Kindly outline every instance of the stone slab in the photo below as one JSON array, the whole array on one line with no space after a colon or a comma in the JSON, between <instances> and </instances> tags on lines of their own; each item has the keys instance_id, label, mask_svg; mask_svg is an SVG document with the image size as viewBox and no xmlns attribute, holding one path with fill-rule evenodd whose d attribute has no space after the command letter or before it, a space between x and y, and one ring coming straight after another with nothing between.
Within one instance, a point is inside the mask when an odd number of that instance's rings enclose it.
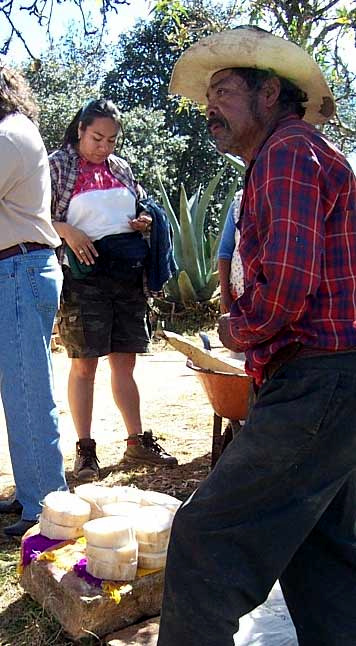
<instances>
[{"instance_id":1,"label":"stone slab","mask_svg":"<svg viewBox=\"0 0 356 646\"><path fill-rule=\"evenodd\" d=\"M158 637L160 617L156 617L144 621L109 635L105 639L105 643L108 646L156 646Z\"/></svg>"},{"instance_id":2,"label":"stone slab","mask_svg":"<svg viewBox=\"0 0 356 646\"><path fill-rule=\"evenodd\" d=\"M147 618L157 616L160 612L163 590L164 570L148 573L144 576L138 576L133 582L115 582L116 602L109 592L90 584L74 572L72 566L84 556L85 546L76 540L53 550L55 554L52 560L35 559L23 569L20 581L24 590L48 612L56 618L70 638L78 640L91 634L101 637Z\"/></svg>"}]
</instances>

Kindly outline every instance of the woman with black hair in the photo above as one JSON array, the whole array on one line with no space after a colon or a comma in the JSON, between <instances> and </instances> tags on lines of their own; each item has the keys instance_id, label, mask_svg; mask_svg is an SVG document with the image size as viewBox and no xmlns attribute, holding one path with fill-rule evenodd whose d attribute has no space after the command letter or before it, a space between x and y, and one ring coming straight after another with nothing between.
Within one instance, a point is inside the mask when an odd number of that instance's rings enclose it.
<instances>
[{"instance_id":1,"label":"woman with black hair","mask_svg":"<svg viewBox=\"0 0 356 646\"><path fill-rule=\"evenodd\" d=\"M28 85L20 73L8 67L0 67L0 390L5 413L9 447L16 489L15 497L0 501L0 514L21 514L19 521L4 528L4 534L11 536L22 536L36 521L41 509L41 502L47 493L59 489L66 490L63 460L59 444L58 411L54 401L50 343L52 330L62 285L62 274L54 250L61 242L51 223L50 210L50 177L47 154L36 125L37 108Z\"/></svg>"},{"instance_id":2,"label":"woman with black hair","mask_svg":"<svg viewBox=\"0 0 356 646\"><path fill-rule=\"evenodd\" d=\"M128 434L125 458L140 463L158 465L176 465L178 460L165 452L150 432L142 433L139 392L133 374L137 353L147 352L150 339L147 324L147 298L144 288L144 271L149 251L148 239L152 217L138 206L140 198L144 197L144 191L135 180L127 162L113 154L115 147L123 143L123 127L118 109L112 102L104 99L93 99L78 111L66 131L61 149L50 155L52 186L52 215L54 227L63 241L59 256L63 266L64 280L61 306L58 319L59 332L68 354L72 360L68 386L68 398L73 419L78 435L74 473L75 477L82 482L100 478L95 440L91 438L91 426L95 375L99 356L108 356L110 366L113 397L122 415Z\"/></svg>"}]
</instances>

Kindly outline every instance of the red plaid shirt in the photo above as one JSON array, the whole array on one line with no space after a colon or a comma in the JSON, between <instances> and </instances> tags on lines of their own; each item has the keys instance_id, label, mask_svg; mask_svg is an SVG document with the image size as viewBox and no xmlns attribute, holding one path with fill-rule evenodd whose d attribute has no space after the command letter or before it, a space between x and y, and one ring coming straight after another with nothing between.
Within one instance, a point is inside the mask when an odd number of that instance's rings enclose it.
<instances>
[{"instance_id":1,"label":"red plaid shirt","mask_svg":"<svg viewBox=\"0 0 356 646\"><path fill-rule=\"evenodd\" d=\"M282 119L262 146L248 169L239 225L241 231L240 252L244 268L245 292L233 305L231 311L231 333L237 344L239 350L246 353L246 371L260 384L263 378L263 368L278 349L293 342L299 342L308 348L338 351L356 346L356 329L352 326L356 316L356 179L350 166L343 155L313 126L293 116Z\"/></svg>"}]
</instances>

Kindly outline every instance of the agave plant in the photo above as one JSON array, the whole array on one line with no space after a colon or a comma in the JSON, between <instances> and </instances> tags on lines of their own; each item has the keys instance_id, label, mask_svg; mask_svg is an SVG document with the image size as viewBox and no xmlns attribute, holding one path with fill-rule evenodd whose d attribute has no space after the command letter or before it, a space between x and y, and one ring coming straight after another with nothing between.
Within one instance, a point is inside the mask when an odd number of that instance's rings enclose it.
<instances>
[{"instance_id":1,"label":"agave plant","mask_svg":"<svg viewBox=\"0 0 356 646\"><path fill-rule=\"evenodd\" d=\"M218 286L217 255L218 247L227 212L237 188L238 175L233 181L225 198L219 214L217 234L206 233L205 226L208 204L227 166L226 164L213 178L204 191L199 187L195 194L188 200L184 186L181 184L179 219L175 214L160 177L158 178L163 204L173 229L173 239L174 253L178 268L177 275L168 281L166 288L167 295L170 300L186 305L191 303L208 301L212 296Z\"/></svg>"}]
</instances>

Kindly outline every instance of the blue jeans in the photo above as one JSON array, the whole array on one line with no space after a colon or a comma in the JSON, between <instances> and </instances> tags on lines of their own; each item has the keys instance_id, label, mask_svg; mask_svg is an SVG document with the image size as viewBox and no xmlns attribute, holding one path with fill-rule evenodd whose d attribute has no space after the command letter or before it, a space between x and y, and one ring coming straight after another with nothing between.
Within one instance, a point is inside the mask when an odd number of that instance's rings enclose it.
<instances>
[{"instance_id":1,"label":"blue jeans","mask_svg":"<svg viewBox=\"0 0 356 646\"><path fill-rule=\"evenodd\" d=\"M54 400L50 342L54 319L58 307L62 281L62 275L55 253L51 250L45 249L11 257L0 261L0 390L6 419L9 447L16 489L16 496L23 506L23 519L34 519L41 510L40 502L47 493L54 490L66 490L63 460L59 445L58 412Z\"/></svg>"},{"instance_id":2,"label":"blue jeans","mask_svg":"<svg viewBox=\"0 0 356 646\"><path fill-rule=\"evenodd\" d=\"M279 579L295 626L300 646L356 646L356 353L337 353L310 358L296 358L283 366L262 387L243 430L234 437L209 476L190 499L184 503L175 516L169 548L158 646L232 646L239 618L265 601L275 581Z\"/></svg>"}]
</instances>

